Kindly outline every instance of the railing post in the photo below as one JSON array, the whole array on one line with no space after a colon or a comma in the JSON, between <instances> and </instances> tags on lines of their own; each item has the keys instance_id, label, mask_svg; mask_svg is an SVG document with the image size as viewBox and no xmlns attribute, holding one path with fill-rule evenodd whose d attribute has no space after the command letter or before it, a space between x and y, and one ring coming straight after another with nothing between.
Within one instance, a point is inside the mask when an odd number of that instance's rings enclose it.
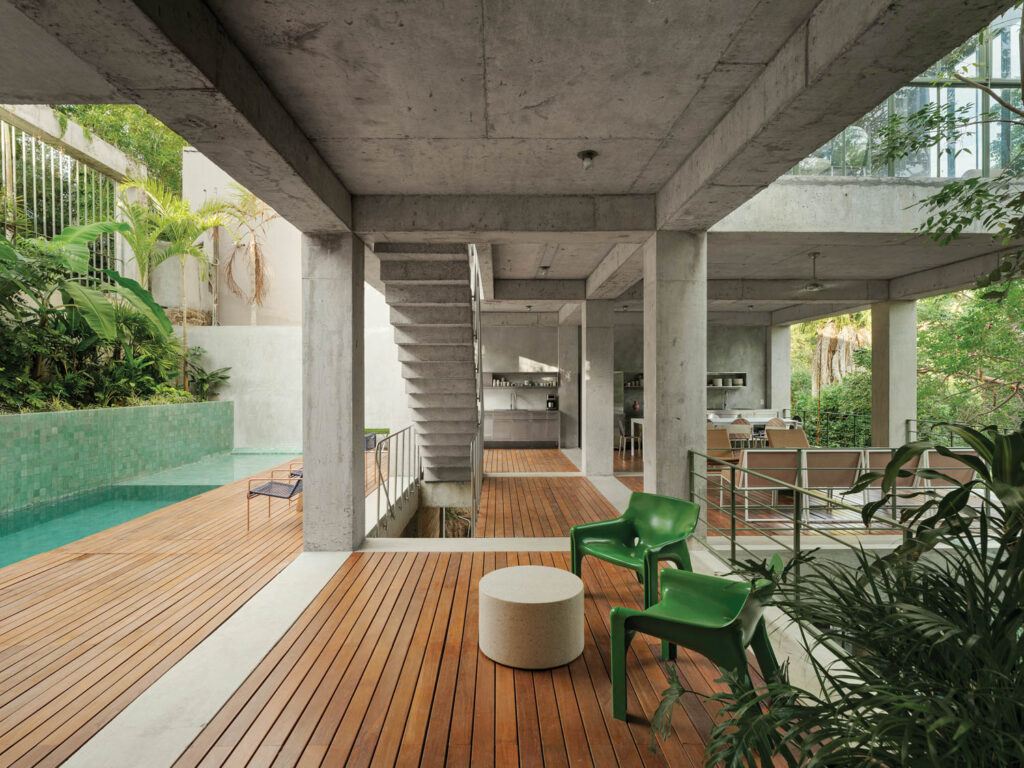
<instances>
[{"instance_id":1,"label":"railing post","mask_svg":"<svg viewBox=\"0 0 1024 768\"><path fill-rule=\"evenodd\" d=\"M736 561L737 536L736 525L736 464L730 464L730 557L732 562Z\"/></svg>"},{"instance_id":2,"label":"railing post","mask_svg":"<svg viewBox=\"0 0 1024 768\"><path fill-rule=\"evenodd\" d=\"M793 545L794 557L799 557L801 550L801 534L803 503L802 493L798 490L794 490L794 522ZM797 474L795 486L802 487L804 460L804 449L797 449ZM800 572L799 561L794 569L795 575L799 580Z\"/></svg>"}]
</instances>

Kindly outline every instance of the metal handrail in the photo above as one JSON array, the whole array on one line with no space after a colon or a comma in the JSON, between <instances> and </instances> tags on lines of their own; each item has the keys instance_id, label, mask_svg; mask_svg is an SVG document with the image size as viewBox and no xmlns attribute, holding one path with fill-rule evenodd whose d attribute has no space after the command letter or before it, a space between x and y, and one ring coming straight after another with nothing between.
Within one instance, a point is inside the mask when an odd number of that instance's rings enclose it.
<instances>
[{"instance_id":1,"label":"metal handrail","mask_svg":"<svg viewBox=\"0 0 1024 768\"><path fill-rule=\"evenodd\" d=\"M407 499L411 495L420 476L419 466L420 462L419 450L415 438L415 432L411 425L400 430L389 433L377 442L375 449L375 466L377 489L377 501L376 518L378 527L382 519L381 506L381 497L385 500L384 515L393 518L398 503ZM386 462L381 461L387 452Z\"/></svg>"},{"instance_id":2,"label":"metal handrail","mask_svg":"<svg viewBox=\"0 0 1024 768\"><path fill-rule=\"evenodd\" d=\"M798 419L802 423L805 433L820 447L830 446L832 437L843 437L845 433L852 433L854 445L837 445L833 447L869 447L871 442L872 417L870 413L852 413L799 408L790 408L783 411L785 417Z\"/></svg>"}]
</instances>

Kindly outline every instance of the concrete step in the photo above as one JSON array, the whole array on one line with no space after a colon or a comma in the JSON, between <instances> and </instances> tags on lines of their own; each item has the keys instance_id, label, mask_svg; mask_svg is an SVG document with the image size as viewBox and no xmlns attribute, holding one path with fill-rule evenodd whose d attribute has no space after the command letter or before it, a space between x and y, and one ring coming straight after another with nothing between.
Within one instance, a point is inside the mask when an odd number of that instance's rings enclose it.
<instances>
[{"instance_id":1,"label":"concrete step","mask_svg":"<svg viewBox=\"0 0 1024 768\"><path fill-rule=\"evenodd\" d=\"M382 262L390 260L459 261L464 261L468 263L469 255L468 245L463 243L406 243L378 241L373 248L374 253Z\"/></svg>"},{"instance_id":2,"label":"concrete step","mask_svg":"<svg viewBox=\"0 0 1024 768\"><path fill-rule=\"evenodd\" d=\"M424 468L424 481L429 482L469 482L471 478L471 467L462 468L448 467L433 469Z\"/></svg>"},{"instance_id":3,"label":"concrete step","mask_svg":"<svg viewBox=\"0 0 1024 768\"><path fill-rule=\"evenodd\" d=\"M395 328L394 339L399 346L418 344L445 345L459 345L464 344L473 345L473 332L471 326L439 326L425 325L423 326L404 326Z\"/></svg>"},{"instance_id":4,"label":"concrete step","mask_svg":"<svg viewBox=\"0 0 1024 768\"><path fill-rule=\"evenodd\" d=\"M435 446L463 446L468 450L472 442L473 434L449 433L441 433L419 432L417 435L417 440L420 446L424 447Z\"/></svg>"},{"instance_id":5,"label":"concrete step","mask_svg":"<svg viewBox=\"0 0 1024 768\"><path fill-rule=\"evenodd\" d=\"M477 420L477 411L475 407L453 407L449 406L439 407L420 407L412 406L413 416L414 420L449 420L454 419L462 421Z\"/></svg>"},{"instance_id":6,"label":"concrete step","mask_svg":"<svg viewBox=\"0 0 1024 768\"><path fill-rule=\"evenodd\" d=\"M451 306L391 306L390 319L392 325L397 328L412 326L472 327L472 311L467 298L466 302Z\"/></svg>"},{"instance_id":7,"label":"concrete step","mask_svg":"<svg viewBox=\"0 0 1024 768\"><path fill-rule=\"evenodd\" d=\"M477 433L477 424L475 420L471 421L443 420L419 420L413 415L413 422L416 427L418 435L433 434L463 434L472 436Z\"/></svg>"},{"instance_id":8,"label":"concrete step","mask_svg":"<svg viewBox=\"0 0 1024 768\"><path fill-rule=\"evenodd\" d=\"M473 362L475 357L472 345L438 345L417 344L399 346L399 361L404 362Z\"/></svg>"},{"instance_id":9,"label":"concrete step","mask_svg":"<svg viewBox=\"0 0 1024 768\"><path fill-rule=\"evenodd\" d=\"M431 445L429 446L419 446L420 454L425 459L437 460L438 459L452 459L460 461L470 461L470 445Z\"/></svg>"},{"instance_id":10,"label":"concrete step","mask_svg":"<svg viewBox=\"0 0 1024 768\"><path fill-rule=\"evenodd\" d=\"M470 274L468 261L457 261L390 260L380 263L380 278L385 284L454 285L469 286Z\"/></svg>"},{"instance_id":11,"label":"concrete step","mask_svg":"<svg viewBox=\"0 0 1024 768\"><path fill-rule=\"evenodd\" d=\"M476 378L474 362L402 362L403 377L408 380L417 379L467 379L473 383Z\"/></svg>"},{"instance_id":12,"label":"concrete step","mask_svg":"<svg viewBox=\"0 0 1024 768\"><path fill-rule=\"evenodd\" d=\"M411 409L426 408L463 408L476 410L476 397L471 394L408 394L408 402Z\"/></svg>"},{"instance_id":13,"label":"concrete step","mask_svg":"<svg viewBox=\"0 0 1024 768\"><path fill-rule=\"evenodd\" d=\"M476 380L471 378L465 379L446 379L430 377L426 378L414 377L406 377L406 384L405 388L407 394L457 395L475 395Z\"/></svg>"},{"instance_id":14,"label":"concrete step","mask_svg":"<svg viewBox=\"0 0 1024 768\"><path fill-rule=\"evenodd\" d=\"M468 286L448 285L423 285L392 283L385 283L385 300L388 305L395 306L443 307L464 304L468 307L470 300L470 292Z\"/></svg>"}]
</instances>

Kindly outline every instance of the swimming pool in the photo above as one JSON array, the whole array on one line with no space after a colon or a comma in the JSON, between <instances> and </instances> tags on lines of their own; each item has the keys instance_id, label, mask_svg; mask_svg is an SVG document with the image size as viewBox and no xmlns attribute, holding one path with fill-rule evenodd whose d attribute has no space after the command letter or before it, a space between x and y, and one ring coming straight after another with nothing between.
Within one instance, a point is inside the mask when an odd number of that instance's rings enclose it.
<instances>
[{"instance_id":1,"label":"swimming pool","mask_svg":"<svg viewBox=\"0 0 1024 768\"><path fill-rule=\"evenodd\" d=\"M48 551L191 497L272 467L294 458L294 454L268 453L240 453L236 454L216 454L194 463L98 489L50 503L0 513L0 568L39 553Z\"/></svg>"}]
</instances>

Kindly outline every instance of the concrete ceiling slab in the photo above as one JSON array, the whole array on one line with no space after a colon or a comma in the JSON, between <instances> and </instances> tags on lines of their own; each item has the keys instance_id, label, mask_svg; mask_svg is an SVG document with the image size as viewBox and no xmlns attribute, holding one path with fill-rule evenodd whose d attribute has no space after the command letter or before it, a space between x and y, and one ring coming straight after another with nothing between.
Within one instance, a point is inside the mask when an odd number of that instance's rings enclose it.
<instances>
[{"instance_id":1,"label":"concrete ceiling slab","mask_svg":"<svg viewBox=\"0 0 1024 768\"><path fill-rule=\"evenodd\" d=\"M541 263L545 261L550 265L545 277L553 279L585 279L601 261L612 246L605 243L562 244L554 243L512 243L493 246L494 278L505 279L530 279L538 277Z\"/></svg>"},{"instance_id":2,"label":"concrete ceiling slab","mask_svg":"<svg viewBox=\"0 0 1024 768\"><path fill-rule=\"evenodd\" d=\"M618 0L518 0L427 0L415 3L266 0L260 3L208 0L210 8L351 192L361 194L645 194L658 190L762 71L793 31L810 15L818 0L729 0L725 2L622 2ZM593 169L585 174L576 155L583 148L599 152Z\"/></svg>"}]
</instances>

